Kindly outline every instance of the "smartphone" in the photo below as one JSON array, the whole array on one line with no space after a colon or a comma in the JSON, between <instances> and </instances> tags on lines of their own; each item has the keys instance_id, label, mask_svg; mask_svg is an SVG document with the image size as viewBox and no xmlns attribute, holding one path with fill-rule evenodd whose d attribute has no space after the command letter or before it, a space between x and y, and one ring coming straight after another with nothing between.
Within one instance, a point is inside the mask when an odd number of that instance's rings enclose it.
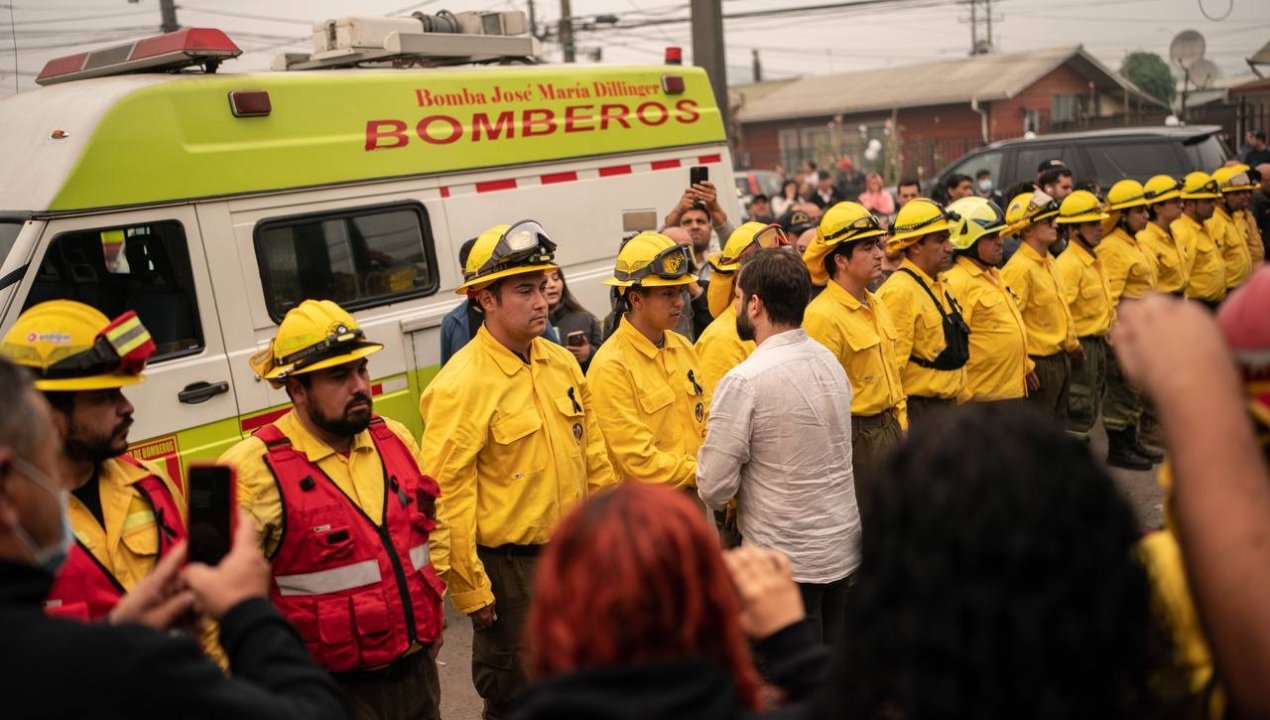
<instances>
[{"instance_id":1,"label":"smartphone","mask_svg":"<svg viewBox=\"0 0 1270 720\"><path fill-rule=\"evenodd\" d=\"M226 465L204 464L194 464L189 468L188 487L188 526L189 534L188 561L216 565L229 553L235 524L234 520L236 504L236 482L234 469Z\"/></svg>"},{"instance_id":2,"label":"smartphone","mask_svg":"<svg viewBox=\"0 0 1270 720\"><path fill-rule=\"evenodd\" d=\"M567 334L565 342L566 346L577 347L585 345L587 341L584 331L575 331Z\"/></svg>"},{"instance_id":3,"label":"smartphone","mask_svg":"<svg viewBox=\"0 0 1270 720\"><path fill-rule=\"evenodd\" d=\"M707 166L694 166L690 168L690 185L695 185L709 181L709 174Z\"/></svg>"}]
</instances>

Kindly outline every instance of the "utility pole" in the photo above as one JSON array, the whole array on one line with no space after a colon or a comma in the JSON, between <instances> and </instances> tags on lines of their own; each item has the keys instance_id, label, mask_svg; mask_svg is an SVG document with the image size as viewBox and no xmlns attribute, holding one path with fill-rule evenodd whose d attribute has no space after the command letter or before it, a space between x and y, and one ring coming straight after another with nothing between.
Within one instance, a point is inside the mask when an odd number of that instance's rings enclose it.
<instances>
[{"instance_id":1,"label":"utility pole","mask_svg":"<svg viewBox=\"0 0 1270 720\"><path fill-rule=\"evenodd\" d=\"M979 27L977 15L977 0L969 0L970 8L970 23L972 36L971 53L972 56L978 54L980 44L978 34Z\"/></svg>"},{"instance_id":2,"label":"utility pole","mask_svg":"<svg viewBox=\"0 0 1270 720\"><path fill-rule=\"evenodd\" d=\"M534 0L527 0L528 8L528 16L530 31L530 35L533 37L537 37L536 15L535 10L535 4Z\"/></svg>"},{"instance_id":3,"label":"utility pole","mask_svg":"<svg viewBox=\"0 0 1270 720\"><path fill-rule=\"evenodd\" d=\"M986 54L992 50L993 44L992 22L993 22L991 0L962 0L970 6L970 21L972 42L970 55ZM981 1L984 8L979 7Z\"/></svg>"},{"instance_id":4,"label":"utility pole","mask_svg":"<svg viewBox=\"0 0 1270 720\"><path fill-rule=\"evenodd\" d=\"M161 20L161 31L164 33L174 32L181 28L177 20L175 0L160 0Z\"/></svg>"},{"instance_id":5,"label":"utility pole","mask_svg":"<svg viewBox=\"0 0 1270 720\"><path fill-rule=\"evenodd\" d=\"M721 0L691 0L691 14L693 53L694 64L705 69L708 74L725 131L728 135L732 134L728 101L725 52L724 50Z\"/></svg>"},{"instance_id":6,"label":"utility pole","mask_svg":"<svg viewBox=\"0 0 1270 720\"><path fill-rule=\"evenodd\" d=\"M574 63L576 59L576 51L574 40L571 5L571 0L560 0L560 6L561 18L559 22L559 37L563 50L563 59L565 63Z\"/></svg>"},{"instance_id":7,"label":"utility pole","mask_svg":"<svg viewBox=\"0 0 1270 720\"><path fill-rule=\"evenodd\" d=\"M762 82L762 68L758 49L752 49L752 61L753 81L756 83Z\"/></svg>"}]
</instances>

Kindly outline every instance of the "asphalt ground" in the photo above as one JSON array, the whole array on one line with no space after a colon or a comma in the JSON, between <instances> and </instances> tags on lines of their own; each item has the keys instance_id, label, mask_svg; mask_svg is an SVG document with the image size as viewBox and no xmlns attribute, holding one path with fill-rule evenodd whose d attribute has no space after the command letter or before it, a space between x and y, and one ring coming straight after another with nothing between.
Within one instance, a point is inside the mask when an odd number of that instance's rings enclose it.
<instances>
[{"instance_id":1,"label":"asphalt ground","mask_svg":"<svg viewBox=\"0 0 1270 720\"><path fill-rule=\"evenodd\" d=\"M447 623L445 642L438 659L441 664L439 670L442 692L441 710L444 720L476 720L480 718L482 703L472 684L470 659L471 655L472 629L470 620L459 614L447 600L445 604ZM1111 469L1111 474L1126 500L1130 502L1138 516L1144 530L1158 528L1162 523L1163 493L1155 480L1158 467L1149 471L1131 471ZM1106 459L1106 438L1100 426L1094 430L1091 450L1097 458Z\"/></svg>"}]
</instances>

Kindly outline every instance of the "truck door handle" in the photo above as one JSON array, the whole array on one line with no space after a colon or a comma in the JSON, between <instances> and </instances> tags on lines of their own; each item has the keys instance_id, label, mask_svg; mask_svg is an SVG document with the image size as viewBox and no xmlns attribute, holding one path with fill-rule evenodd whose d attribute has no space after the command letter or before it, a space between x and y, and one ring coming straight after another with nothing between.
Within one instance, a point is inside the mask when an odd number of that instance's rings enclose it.
<instances>
[{"instance_id":1,"label":"truck door handle","mask_svg":"<svg viewBox=\"0 0 1270 720\"><path fill-rule=\"evenodd\" d=\"M229 385L227 381L212 383L200 381L188 385L178 393L178 398L181 403L188 404L197 404L207 401L216 395L228 392Z\"/></svg>"}]
</instances>

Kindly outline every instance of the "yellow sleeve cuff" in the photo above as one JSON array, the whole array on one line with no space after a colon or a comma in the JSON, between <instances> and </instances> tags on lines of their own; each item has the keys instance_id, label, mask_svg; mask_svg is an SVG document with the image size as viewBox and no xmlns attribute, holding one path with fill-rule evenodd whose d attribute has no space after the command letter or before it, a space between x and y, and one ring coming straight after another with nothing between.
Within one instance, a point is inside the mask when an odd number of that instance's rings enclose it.
<instances>
[{"instance_id":1,"label":"yellow sleeve cuff","mask_svg":"<svg viewBox=\"0 0 1270 720\"><path fill-rule=\"evenodd\" d=\"M458 593L451 593L451 600L457 610L464 615L468 615L489 605L495 601L491 588L484 587Z\"/></svg>"}]
</instances>

